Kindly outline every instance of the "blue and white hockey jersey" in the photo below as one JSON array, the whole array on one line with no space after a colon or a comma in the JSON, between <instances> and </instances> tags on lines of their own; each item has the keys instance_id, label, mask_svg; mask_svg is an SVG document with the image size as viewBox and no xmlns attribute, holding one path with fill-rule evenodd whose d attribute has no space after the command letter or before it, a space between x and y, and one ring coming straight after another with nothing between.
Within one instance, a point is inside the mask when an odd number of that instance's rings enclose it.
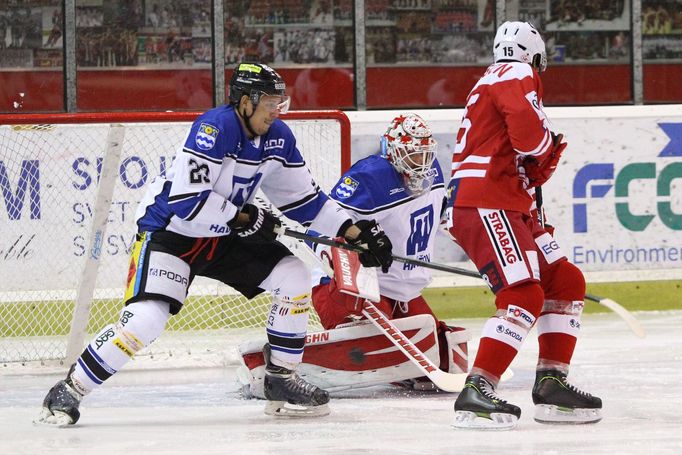
<instances>
[{"instance_id":1,"label":"blue and white hockey jersey","mask_svg":"<svg viewBox=\"0 0 682 455\"><path fill-rule=\"evenodd\" d=\"M229 234L230 229L227 225L247 202L251 201L259 188L285 216L326 235L335 236L349 215L322 192L314 180L297 147L294 135L286 124L279 119L275 120L266 134L250 140L241 126L238 115L231 106L220 106L204 113L192 124L183 146L165 176L156 176L138 207L136 217L139 232L167 230L191 237L215 237Z\"/></svg>"},{"instance_id":2,"label":"blue and white hockey jersey","mask_svg":"<svg viewBox=\"0 0 682 455\"><path fill-rule=\"evenodd\" d=\"M375 219L383 228L393 245L393 253L399 255L430 262L433 256L435 240L440 221L440 216L445 193L443 174L436 159L431 170L436 173L431 190L416 197L412 196L405 190L402 177L387 160L379 155L373 155L355 163L331 190L330 196L348 211L354 222L361 219ZM431 280L431 275L428 269L394 261L388 273L378 273L378 277L381 294L394 300L407 301L420 295L422 290Z\"/></svg>"}]
</instances>

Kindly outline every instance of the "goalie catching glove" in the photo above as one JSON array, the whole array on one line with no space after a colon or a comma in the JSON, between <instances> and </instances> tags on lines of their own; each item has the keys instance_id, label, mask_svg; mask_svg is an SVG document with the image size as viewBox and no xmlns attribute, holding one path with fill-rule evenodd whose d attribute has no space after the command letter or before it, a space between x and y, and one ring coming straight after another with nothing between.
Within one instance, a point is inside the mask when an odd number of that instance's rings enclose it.
<instances>
[{"instance_id":1,"label":"goalie catching glove","mask_svg":"<svg viewBox=\"0 0 682 455\"><path fill-rule=\"evenodd\" d=\"M368 267L381 267L382 273L387 273L393 261L392 250L392 243L383 230L380 225L373 220L360 220L354 224L361 231L356 239L346 238L349 243L367 248L367 252L360 253L360 261L363 266Z\"/></svg>"},{"instance_id":2,"label":"goalie catching glove","mask_svg":"<svg viewBox=\"0 0 682 455\"><path fill-rule=\"evenodd\" d=\"M239 237L250 240L261 241L274 241L277 237L276 230L282 225L280 220L273 214L252 204L246 204L238 215L230 222L230 226ZM245 214L249 217L247 222L240 221L243 219L242 214Z\"/></svg>"},{"instance_id":3,"label":"goalie catching glove","mask_svg":"<svg viewBox=\"0 0 682 455\"><path fill-rule=\"evenodd\" d=\"M540 162L533 157L527 157L523 162L523 166L525 170L525 176L529 182L528 184L531 188L540 186L547 182L554 172L557 166L563 152L567 145L563 140L563 134L552 134L553 147L544 161Z\"/></svg>"}]
</instances>

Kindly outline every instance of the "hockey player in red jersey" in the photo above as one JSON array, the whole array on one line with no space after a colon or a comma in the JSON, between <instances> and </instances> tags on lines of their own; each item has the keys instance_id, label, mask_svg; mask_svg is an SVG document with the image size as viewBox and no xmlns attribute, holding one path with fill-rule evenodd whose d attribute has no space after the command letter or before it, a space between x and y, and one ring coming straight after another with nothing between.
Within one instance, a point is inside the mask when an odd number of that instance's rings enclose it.
<instances>
[{"instance_id":1,"label":"hockey player in red jersey","mask_svg":"<svg viewBox=\"0 0 682 455\"><path fill-rule=\"evenodd\" d=\"M494 42L494 62L469 93L453 156L451 181L449 187L448 230L474 263L496 296L496 313L484 325L478 351L464 389L455 401L455 426L461 428L514 428L521 413L520 408L501 399L495 392L500 376L510 364L533 326L538 329L539 355L532 397L536 407L535 420L542 423L592 423L601 420L601 400L577 389L566 380L579 330L585 290L585 280L580 270L569 262L552 236L531 213L534 208L533 190L550 178L566 146L562 135L553 133L543 110L543 89L539 74L547 68L545 45L538 31L530 24L522 22L506 22L498 29Z\"/></svg>"}]
</instances>

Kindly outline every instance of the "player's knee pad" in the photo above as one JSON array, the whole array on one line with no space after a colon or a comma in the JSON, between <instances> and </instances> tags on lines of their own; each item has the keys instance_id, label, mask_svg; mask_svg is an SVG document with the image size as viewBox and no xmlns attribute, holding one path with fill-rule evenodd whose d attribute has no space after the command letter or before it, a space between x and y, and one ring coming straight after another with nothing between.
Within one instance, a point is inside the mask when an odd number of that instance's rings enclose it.
<instances>
[{"instance_id":1,"label":"player's knee pad","mask_svg":"<svg viewBox=\"0 0 682 455\"><path fill-rule=\"evenodd\" d=\"M498 309L495 316L487 321L483 330L483 336L497 340L509 345L518 352L525 338L535 322L541 311L544 299L542 289L537 282L528 282L501 290L496 296L496 305Z\"/></svg>"},{"instance_id":2,"label":"player's knee pad","mask_svg":"<svg viewBox=\"0 0 682 455\"><path fill-rule=\"evenodd\" d=\"M579 300L583 300L586 289L586 285L584 276L582 272L577 266L566 260L558 263L554 266L543 272L543 285L545 289L545 298L553 300L568 300L572 301Z\"/></svg>"},{"instance_id":3,"label":"player's knee pad","mask_svg":"<svg viewBox=\"0 0 682 455\"><path fill-rule=\"evenodd\" d=\"M276 265L266 279L260 285L261 288L271 292L274 296L281 295L293 296L311 292L311 276L308 268L303 261L294 256L286 256Z\"/></svg>"},{"instance_id":4,"label":"player's knee pad","mask_svg":"<svg viewBox=\"0 0 682 455\"><path fill-rule=\"evenodd\" d=\"M581 300L572 301L568 300L563 300L547 299L544 304L542 314L538 319L538 335L540 336L546 333L561 333L570 335L577 338L581 325L581 317L585 303Z\"/></svg>"},{"instance_id":5,"label":"player's knee pad","mask_svg":"<svg viewBox=\"0 0 682 455\"><path fill-rule=\"evenodd\" d=\"M544 293L539 283L535 282L528 282L516 286L505 288L497 293L495 302L498 310L497 315L503 317L509 317L512 319L520 319L521 325L525 325L532 326L534 320L541 312L544 300ZM517 314L519 310L523 310L522 315ZM529 320L526 316L533 318Z\"/></svg>"},{"instance_id":6,"label":"player's knee pad","mask_svg":"<svg viewBox=\"0 0 682 455\"><path fill-rule=\"evenodd\" d=\"M116 326L116 330L120 333L124 340L128 341L134 353L148 345L161 335L170 316L170 304L166 302L157 300L147 300L133 303L124 308L120 318Z\"/></svg>"}]
</instances>

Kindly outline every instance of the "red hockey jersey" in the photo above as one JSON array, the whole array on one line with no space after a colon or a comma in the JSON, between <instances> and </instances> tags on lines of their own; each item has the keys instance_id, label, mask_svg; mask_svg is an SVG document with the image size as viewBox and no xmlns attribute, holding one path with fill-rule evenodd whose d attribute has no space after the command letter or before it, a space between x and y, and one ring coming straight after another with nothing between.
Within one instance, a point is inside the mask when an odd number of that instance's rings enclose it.
<instances>
[{"instance_id":1,"label":"red hockey jersey","mask_svg":"<svg viewBox=\"0 0 682 455\"><path fill-rule=\"evenodd\" d=\"M547 119L542 109L542 84L536 71L526 63L509 62L492 64L470 92L458 134L453 156L450 195L455 207L474 207L511 210L528 213L533 201L519 168L521 160L527 156L532 156L542 163L552 148L552 138Z\"/></svg>"}]
</instances>

